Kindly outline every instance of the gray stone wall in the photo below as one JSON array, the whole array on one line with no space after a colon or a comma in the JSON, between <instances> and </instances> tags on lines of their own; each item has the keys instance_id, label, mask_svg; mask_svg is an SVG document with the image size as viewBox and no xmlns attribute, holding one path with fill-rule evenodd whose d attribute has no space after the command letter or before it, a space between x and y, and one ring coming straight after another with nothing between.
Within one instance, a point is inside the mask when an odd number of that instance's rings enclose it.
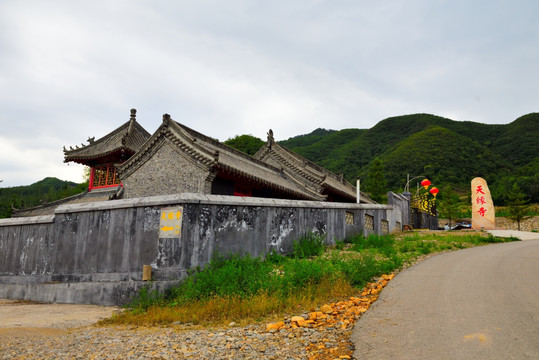
<instances>
[{"instance_id":1,"label":"gray stone wall","mask_svg":"<svg viewBox=\"0 0 539 360\"><path fill-rule=\"evenodd\" d=\"M165 139L164 139L155 153L144 162L144 164L135 171L122 179L125 191L124 198L134 198L187 192L206 193L209 187L205 187L205 181L210 172L203 167L194 163L181 152L175 150L175 146Z\"/></svg>"},{"instance_id":2,"label":"gray stone wall","mask_svg":"<svg viewBox=\"0 0 539 360\"><path fill-rule=\"evenodd\" d=\"M406 195L410 194L408 193L399 194L392 192L388 192L388 204L392 206L393 209L390 215L391 218L389 222L389 232L402 231L404 225L410 225L410 197Z\"/></svg>"},{"instance_id":3,"label":"gray stone wall","mask_svg":"<svg viewBox=\"0 0 539 360\"><path fill-rule=\"evenodd\" d=\"M237 253L263 256L273 250L283 253L290 252L295 239L310 231L325 235L328 245L354 234L381 233L385 222L394 222L393 207L386 205L368 205L268 199L196 194L192 193L60 206L54 216L0 220L0 297L56 302L69 302L119 305L125 303L142 284L142 265L151 265L153 269L153 287L164 289L185 276L188 270L206 264L216 252L223 254ZM180 205L183 209L181 236L176 238L159 238L161 209ZM372 229L365 228L365 218L368 214L372 218Z\"/></svg>"}]
</instances>

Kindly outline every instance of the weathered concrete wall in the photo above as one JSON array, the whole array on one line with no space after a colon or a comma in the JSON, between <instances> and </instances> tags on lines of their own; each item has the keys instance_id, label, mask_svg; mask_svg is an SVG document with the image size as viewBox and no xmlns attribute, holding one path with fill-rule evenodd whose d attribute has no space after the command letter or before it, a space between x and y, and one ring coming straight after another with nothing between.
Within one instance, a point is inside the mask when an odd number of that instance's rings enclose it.
<instances>
[{"instance_id":1,"label":"weathered concrete wall","mask_svg":"<svg viewBox=\"0 0 539 360\"><path fill-rule=\"evenodd\" d=\"M384 226L394 230L400 212L387 205L371 205L266 199L196 194L192 193L60 206L52 216L0 220L0 297L27 299L43 301L106 304L123 304L142 284L142 266L152 264L154 286L162 289L186 275L188 269L205 265L217 251L222 254L239 253L260 256L274 250L285 253L292 249L293 241L309 231L325 234L328 244L355 234L383 233ZM159 238L161 210L172 206L183 206L181 238ZM373 220L372 231L365 227L366 214Z\"/></svg>"}]
</instances>

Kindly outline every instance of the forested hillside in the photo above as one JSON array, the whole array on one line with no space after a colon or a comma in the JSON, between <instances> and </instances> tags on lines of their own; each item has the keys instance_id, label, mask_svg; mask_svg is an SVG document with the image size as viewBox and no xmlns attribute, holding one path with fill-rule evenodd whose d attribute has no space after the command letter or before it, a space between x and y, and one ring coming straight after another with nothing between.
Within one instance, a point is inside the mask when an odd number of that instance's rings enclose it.
<instances>
[{"instance_id":1,"label":"forested hillside","mask_svg":"<svg viewBox=\"0 0 539 360\"><path fill-rule=\"evenodd\" d=\"M27 208L43 204L43 203L50 202L83 192L87 189L88 184L77 184L73 182L63 181L52 177L48 177L29 186L23 186L4 188L0 188L0 218L11 217L12 207L18 208Z\"/></svg>"},{"instance_id":2,"label":"forested hillside","mask_svg":"<svg viewBox=\"0 0 539 360\"><path fill-rule=\"evenodd\" d=\"M503 204L506 200L506 196L515 181L532 202L539 202L539 113L533 113L521 117L506 125L492 125L469 122L456 121L428 114L418 114L394 117L383 120L371 129L365 130L349 129L338 131L323 131L328 134L321 137L320 129L315 130L314 141L309 142L310 135L301 135L303 145L298 145L295 137L279 143L333 171L344 174L346 179L352 182L357 178L366 179L371 162L378 157L383 163L389 190L399 190L405 187L407 173L411 176L424 175L439 187L449 185L462 192L467 192L471 178L478 176L483 177L491 184L496 203Z\"/></svg>"},{"instance_id":3,"label":"forested hillside","mask_svg":"<svg viewBox=\"0 0 539 360\"><path fill-rule=\"evenodd\" d=\"M357 177L365 181L374 159L378 158L382 162L388 189L398 191L404 188L408 173L411 177L422 175L427 177L440 188L449 185L464 195L468 190L471 179L477 176L485 178L489 183L497 204L503 204L507 201L506 195L512 188L513 183L517 183L532 202L539 202L539 113L532 113L521 117L506 125L491 125L465 121L455 121L430 114L419 114L391 117L380 122L371 129L345 129L341 131L318 129L309 134L297 136L279 143L336 173L343 173L346 179L353 183Z\"/></svg>"}]
</instances>

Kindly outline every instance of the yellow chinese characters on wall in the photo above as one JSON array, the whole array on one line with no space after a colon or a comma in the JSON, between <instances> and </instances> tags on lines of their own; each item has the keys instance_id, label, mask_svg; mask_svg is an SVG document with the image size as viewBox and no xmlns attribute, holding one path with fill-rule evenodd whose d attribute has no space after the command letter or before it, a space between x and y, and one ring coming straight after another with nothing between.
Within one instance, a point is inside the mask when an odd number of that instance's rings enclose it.
<instances>
[{"instance_id":1,"label":"yellow chinese characters on wall","mask_svg":"<svg viewBox=\"0 0 539 360\"><path fill-rule=\"evenodd\" d=\"M161 213L159 229L159 238L181 238L181 229L183 214L183 207L170 207L161 209Z\"/></svg>"}]
</instances>

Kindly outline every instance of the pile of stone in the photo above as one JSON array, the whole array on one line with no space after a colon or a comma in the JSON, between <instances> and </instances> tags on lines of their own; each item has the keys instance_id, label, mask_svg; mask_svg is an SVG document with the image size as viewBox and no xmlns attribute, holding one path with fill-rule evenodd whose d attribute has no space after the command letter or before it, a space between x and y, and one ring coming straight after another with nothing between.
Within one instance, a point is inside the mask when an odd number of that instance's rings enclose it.
<instances>
[{"instance_id":1,"label":"pile of stone","mask_svg":"<svg viewBox=\"0 0 539 360\"><path fill-rule=\"evenodd\" d=\"M349 335L346 331L350 332L354 324L378 297L379 293L395 275L391 274L389 275L383 275L375 282L368 284L361 293L361 297L352 297L348 300L322 305L318 311L313 308L311 312L273 323L267 324L266 331L273 334L288 332L293 335L295 331L299 332L305 329L311 329L326 332L324 331L339 330L344 331L342 337L346 339L336 342L332 342L325 338L310 343L306 348L310 360L321 359L350 359L353 351L353 347L349 340Z\"/></svg>"}]
</instances>

